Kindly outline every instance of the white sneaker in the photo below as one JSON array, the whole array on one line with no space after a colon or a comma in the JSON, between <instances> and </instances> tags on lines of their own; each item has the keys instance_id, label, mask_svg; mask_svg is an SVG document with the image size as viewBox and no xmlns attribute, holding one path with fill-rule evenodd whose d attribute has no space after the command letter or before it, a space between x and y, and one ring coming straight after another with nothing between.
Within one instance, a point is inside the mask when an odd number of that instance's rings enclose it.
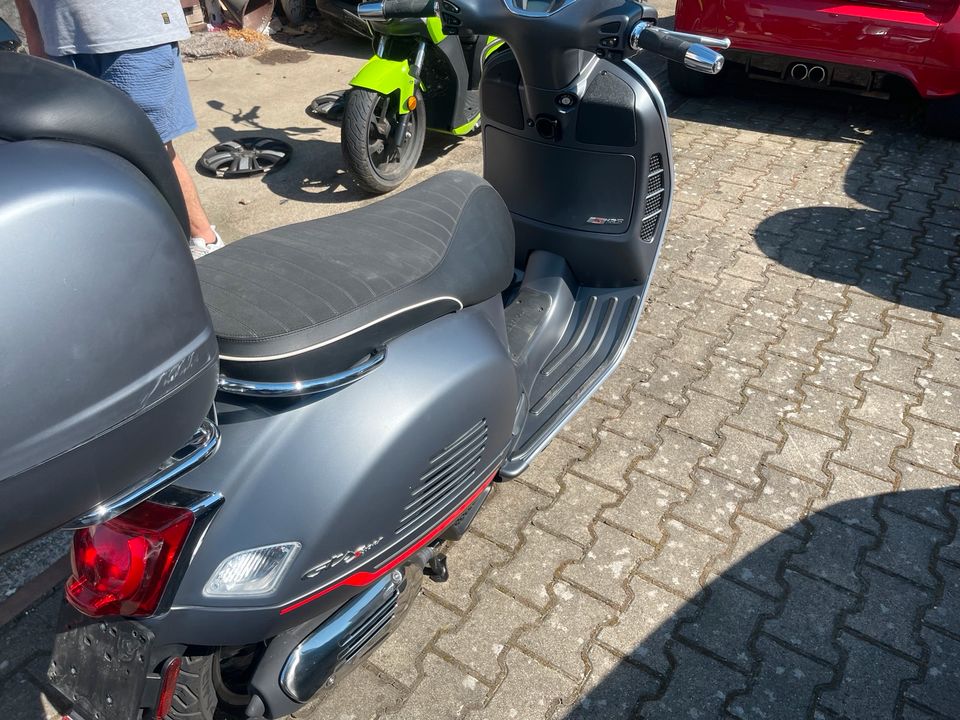
<instances>
[{"instance_id":1,"label":"white sneaker","mask_svg":"<svg viewBox=\"0 0 960 720\"><path fill-rule=\"evenodd\" d=\"M215 227L211 226L216 239L215 243L207 243L205 239L197 237L191 238L190 243L190 249L194 260L225 247L225 245Z\"/></svg>"}]
</instances>

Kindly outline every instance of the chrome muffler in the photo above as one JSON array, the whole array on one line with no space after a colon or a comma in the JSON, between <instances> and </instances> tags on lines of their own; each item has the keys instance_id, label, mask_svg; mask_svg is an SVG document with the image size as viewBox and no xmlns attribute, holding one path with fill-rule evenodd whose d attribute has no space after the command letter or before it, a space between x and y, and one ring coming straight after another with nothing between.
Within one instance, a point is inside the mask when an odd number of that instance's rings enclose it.
<instances>
[{"instance_id":1,"label":"chrome muffler","mask_svg":"<svg viewBox=\"0 0 960 720\"><path fill-rule=\"evenodd\" d=\"M810 66L808 73L808 80L817 84L821 84L825 82L827 77L826 69L822 66Z\"/></svg>"}]
</instances>

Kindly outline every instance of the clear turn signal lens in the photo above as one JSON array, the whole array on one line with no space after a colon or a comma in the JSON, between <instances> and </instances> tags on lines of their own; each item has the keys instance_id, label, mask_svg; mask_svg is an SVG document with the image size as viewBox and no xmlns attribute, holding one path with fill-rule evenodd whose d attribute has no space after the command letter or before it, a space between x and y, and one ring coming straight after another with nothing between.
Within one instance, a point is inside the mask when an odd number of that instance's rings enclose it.
<instances>
[{"instance_id":1,"label":"clear turn signal lens","mask_svg":"<svg viewBox=\"0 0 960 720\"><path fill-rule=\"evenodd\" d=\"M221 562L204 587L203 595L209 597L253 597L267 595L274 591L301 546L297 541L246 550L233 554Z\"/></svg>"}]
</instances>

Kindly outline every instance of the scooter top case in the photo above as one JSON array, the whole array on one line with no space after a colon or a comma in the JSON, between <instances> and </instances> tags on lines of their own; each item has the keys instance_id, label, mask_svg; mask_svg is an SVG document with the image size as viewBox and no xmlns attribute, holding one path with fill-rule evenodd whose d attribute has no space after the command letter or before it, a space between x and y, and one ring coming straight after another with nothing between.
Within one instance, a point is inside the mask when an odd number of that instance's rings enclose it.
<instances>
[{"instance_id":1,"label":"scooter top case","mask_svg":"<svg viewBox=\"0 0 960 720\"><path fill-rule=\"evenodd\" d=\"M168 156L148 119L127 96L110 85L54 63L12 53L0 53L0 244L0 532L1 553L117 499L148 481L172 454L190 443L201 424L208 429L202 445L215 448L217 430L203 420L211 406L217 383L217 343L186 242L187 214Z\"/></svg>"}]
</instances>

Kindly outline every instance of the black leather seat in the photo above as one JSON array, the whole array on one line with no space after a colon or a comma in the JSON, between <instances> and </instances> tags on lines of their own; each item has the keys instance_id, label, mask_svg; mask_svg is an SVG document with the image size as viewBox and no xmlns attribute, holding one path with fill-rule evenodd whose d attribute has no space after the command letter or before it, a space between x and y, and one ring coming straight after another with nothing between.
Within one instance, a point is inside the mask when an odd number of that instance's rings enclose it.
<instances>
[{"instance_id":1,"label":"black leather seat","mask_svg":"<svg viewBox=\"0 0 960 720\"><path fill-rule=\"evenodd\" d=\"M109 84L86 74L48 60L10 52L0 52L0 139L15 141L42 139L60 140L93 146L115 153L135 166L152 182L167 201L188 237L189 226L185 204L166 149L152 124L143 112L126 94Z\"/></svg>"},{"instance_id":2,"label":"black leather seat","mask_svg":"<svg viewBox=\"0 0 960 720\"><path fill-rule=\"evenodd\" d=\"M267 382L284 382L312 379L348 369L390 339L441 316L494 297L511 282L514 256L514 237L511 217L499 194L481 178L465 172L446 172L380 202L335 216L286 226L242 239L197 261L203 291L221 346L221 371L230 378Z\"/></svg>"}]
</instances>

